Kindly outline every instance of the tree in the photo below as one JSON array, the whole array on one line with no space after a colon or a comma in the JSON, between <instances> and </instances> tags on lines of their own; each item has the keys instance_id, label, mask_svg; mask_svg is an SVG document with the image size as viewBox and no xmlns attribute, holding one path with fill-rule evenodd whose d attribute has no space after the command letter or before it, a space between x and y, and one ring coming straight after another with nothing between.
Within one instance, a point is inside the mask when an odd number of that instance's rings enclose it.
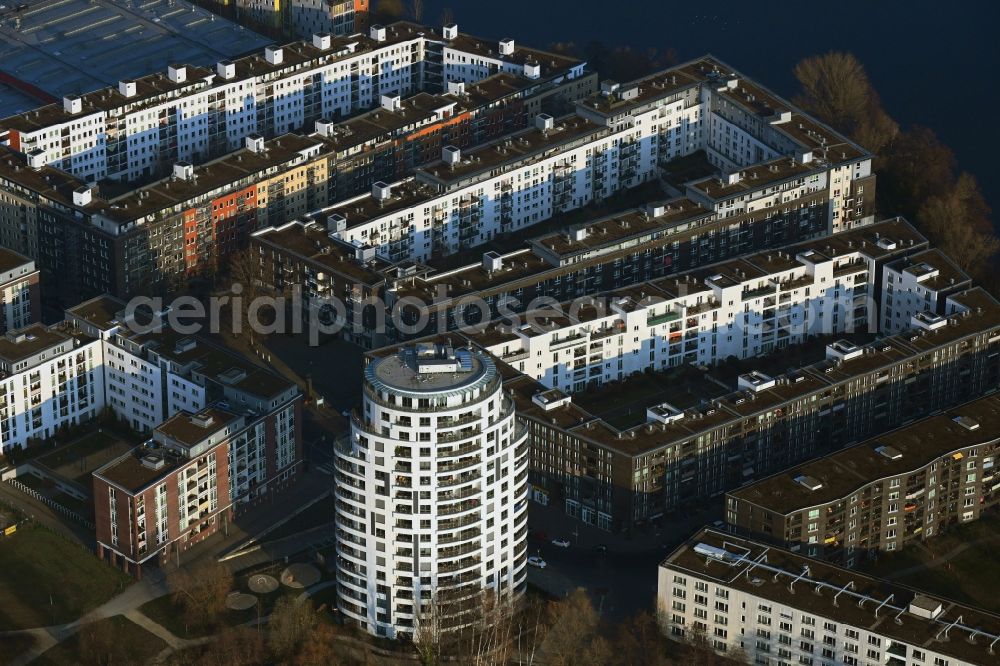
<instances>
[{"instance_id":1,"label":"tree","mask_svg":"<svg viewBox=\"0 0 1000 666\"><path fill-rule=\"evenodd\" d=\"M288 661L294 656L301 645L313 639L306 640L316 627L316 619L312 603L307 600L299 605L294 598L282 597L276 603L271 613L268 623L268 647L274 659L281 664Z\"/></svg>"},{"instance_id":2,"label":"tree","mask_svg":"<svg viewBox=\"0 0 1000 666\"><path fill-rule=\"evenodd\" d=\"M544 647L548 663L554 666L569 666L576 663L581 652L589 646L599 622L599 618L586 592L582 589L578 589L561 602L553 602L550 607L550 629L546 637Z\"/></svg>"},{"instance_id":3,"label":"tree","mask_svg":"<svg viewBox=\"0 0 1000 666\"><path fill-rule=\"evenodd\" d=\"M179 570L173 574L169 580L173 593L174 601L194 624L201 626L212 625L225 610L226 598L233 584L232 575L226 567L220 563L212 561L203 561L192 567Z\"/></svg>"},{"instance_id":4,"label":"tree","mask_svg":"<svg viewBox=\"0 0 1000 666\"><path fill-rule=\"evenodd\" d=\"M862 65L852 53L830 52L824 55L806 58L796 65L794 73L802 88L795 100L798 106L844 133L874 153L880 152L898 132L897 124L885 113Z\"/></svg>"},{"instance_id":5,"label":"tree","mask_svg":"<svg viewBox=\"0 0 1000 666\"><path fill-rule=\"evenodd\" d=\"M329 624L320 622L316 624L309 636L308 640L304 641L292 661L297 666L337 666L342 663L338 657L335 645L337 634L334 628Z\"/></svg>"},{"instance_id":6,"label":"tree","mask_svg":"<svg viewBox=\"0 0 1000 666\"><path fill-rule=\"evenodd\" d=\"M254 666L267 663L263 642L257 629L246 626L225 629L219 633L195 662L200 666ZM183 664L190 664L189 660L185 659Z\"/></svg>"},{"instance_id":7,"label":"tree","mask_svg":"<svg viewBox=\"0 0 1000 666\"><path fill-rule=\"evenodd\" d=\"M920 125L900 134L885 149L882 156L875 162L879 176L877 189L881 206L885 211L912 219L925 201L931 197L943 195L953 186L956 161L953 152L939 140L933 131Z\"/></svg>"},{"instance_id":8,"label":"tree","mask_svg":"<svg viewBox=\"0 0 1000 666\"><path fill-rule=\"evenodd\" d=\"M441 10L440 19L440 24L443 26L451 24L455 21L454 17L454 13L451 8L446 6Z\"/></svg>"},{"instance_id":9,"label":"tree","mask_svg":"<svg viewBox=\"0 0 1000 666\"><path fill-rule=\"evenodd\" d=\"M423 21L424 7L424 0L410 0L410 14L414 21L419 23Z\"/></svg>"},{"instance_id":10,"label":"tree","mask_svg":"<svg viewBox=\"0 0 1000 666\"><path fill-rule=\"evenodd\" d=\"M229 263L230 289L233 294L233 299L230 303L231 314L234 331L246 332L251 345L255 342L255 327L256 319L251 322L251 307L255 300L264 295L264 291L262 287L262 272L260 255L254 252L251 246L234 253L231 257Z\"/></svg>"},{"instance_id":11,"label":"tree","mask_svg":"<svg viewBox=\"0 0 1000 666\"><path fill-rule=\"evenodd\" d=\"M385 24L400 20L405 16L406 12L402 0L378 0L372 14L376 23Z\"/></svg>"},{"instance_id":12,"label":"tree","mask_svg":"<svg viewBox=\"0 0 1000 666\"><path fill-rule=\"evenodd\" d=\"M991 233L982 231L984 227L988 228L988 208L974 178L964 172L950 192L929 198L920 209L917 218L919 226L939 249L945 253L961 268L974 277L989 277L985 272L990 260L1000 249L1000 241Z\"/></svg>"}]
</instances>

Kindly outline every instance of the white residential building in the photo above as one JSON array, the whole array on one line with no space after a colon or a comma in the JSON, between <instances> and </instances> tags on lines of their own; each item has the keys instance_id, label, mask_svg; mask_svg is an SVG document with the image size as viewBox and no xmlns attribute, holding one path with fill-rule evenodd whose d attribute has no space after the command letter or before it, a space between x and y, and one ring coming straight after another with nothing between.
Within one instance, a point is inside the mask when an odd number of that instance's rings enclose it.
<instances>
[{"instance_id":1,"label":"white residential building","mask_svg":"<svg viewBox=\"0 0 1000 666\"><path fill-rule=\"evenodd\" d=\"M425 261L434 256L445 256L461 249L487 243L497 235L521 231L560 212L576 209L655 177L655 164L637 161L630 131L612 131L574 115L556 119L541 113L536 120L536 127L512 135L497 142L464 152L449 146L443 150L444 161L416 170L416 177L392 184L376 183L371 193L350 199L311 215L326 220L332 237L357 248L358 257L378 255L393 261Z\"/></svg>"},{"instance_id":2,"label":"white residential building","mask_svg":"<svg viewBox=\"0 0 1000 666\"><path fill-rule=\"evenodd\" d=\"M458 57L479 58L478 53L492 50L484 43L458 33L457 26L447 26L442 33L428 27L402 22L387 26L373 26L367 35L334 36L318 33L313 40L266 47L263 54L218 63L215 70L183 65L171 65L166 72L120 82L117 89L105 89L64 99L62 105L51 105L0 121L8 146L27 155L31 166L50 165L87 180L132 180L158 174L177 162L199 162L241 148L246 137L255 133L269 138L311 126L318 119L336 120L377 106L383 95L409 96L424 89L443 93L448 81L476 82L479 72L512 71L544 83L576 78L584 73L584 62L520 47L473 71L443 66L441 49L445 46Z\"/></svg>"},{"instance_id":3,"label":"white residential building","mask_svg":"<svg viewBox=\"0 0 1000 666\"><path fill-rule=\"evenodd\" d=\"M775 547L706 529L678 548L659 566L657 600L659 620L675 640L703 639L720 654L743 653L750 663L765 665L811 664L815 666L976 666L995 662L994 648L1000 639L1000 616L867 576Z\"/></svg>"},{"instance_id":4,"label":"white residential building","mask_svg":"<svg viewBox=\"0 0 1000 666\"><path fill-rule=\"evenodd\" d=\"M39 323L26 328L7 332L0 340L0 450L16 446L26 447L34 440L47 439L55 435L59 428L80 423L96 417L104 407L105 381L103 370L101 341L77 334L66 326L48 328Z\"/></svg>"},{"instance_id":5,"label":"white residential building","mask_svg":"<svg viewBox=\"0 0 1000 666\"><path fill-rule=\"evenodd\" d=\"M580 115L615 129L633 128L639 135L642 158L660 164L702 150L710 161L725 174L723 179L711 178L687 187L687 194L726 217L752 216L758 210L780 204L797 208L810 197L823 196L829 200L828 231L837 232L874 221L874 180L869 153L816 120L802 113L787 101L713 57L704 57L626 84L604 81L601 93L577 103Z\"/></svg>"},{"instance_id":6,"label":"white residential building","mask_svg":"<svg viewBox=\"0 0 1000 666\"><path fill-rule=\"evenodd\" d=\"M799 344L811 336L877 330L879 279L884 263L925 247L925 241L905 221L892 220L838 235L712 265L687 273L617 290L588 301L582 300L567 304L558 316L538 311L522 317L522 324L512 329L504 323L492 324L483 334L469 333L469 338L516 369L549 387L571 392L596 384L604 384L651 368L658 370L685 364L712 365L729 357L750 358ZM884 316L896 319L892 305L883 308ZM915 326L907 316L907 328Z\"/></svg>"},{"instance_id":7,"label":"white residential building","mask_svg":"<svg viewBox=\"0 0 1000 666\"><path fill-rule=\"evenodd\" d=\"M898 333L911 327L913 317L924 312L943 316L947 297L971 286L971 279L939 250L931 249L887 264L883 271L881 288L884 305L880 330L888 334Z\"/></svg>"},{"instance_id":8,"label":"white residential building","mask_svg":"<svg viewBox=\"0 0 1000 666\"><path fill-rule=\"evenodd\" d=\"M392 637L414 635L431 616L442 631L456 630L475 621L484 590L493 590L500 598L514 599L523 592L526 578L527 432L515 419L513 402L504 392L497 367L486 354L442 346L422 345L390 350L386 356L372 360L366 368L361 413L354 415L350 437L339 443L336 452L338 604L344 615L371 633Z\"/></svg>"}]
</instances>

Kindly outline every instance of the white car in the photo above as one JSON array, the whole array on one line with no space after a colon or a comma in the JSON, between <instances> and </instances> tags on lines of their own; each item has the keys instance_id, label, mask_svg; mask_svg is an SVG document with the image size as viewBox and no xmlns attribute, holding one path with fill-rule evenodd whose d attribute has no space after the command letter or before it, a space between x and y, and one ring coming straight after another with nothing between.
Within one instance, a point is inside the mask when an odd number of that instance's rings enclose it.
<instances>
[{"instance_id":1,"label":"white car","mask_svg":"<svg viewBox=\"0 0 1000 666\"><path fill-rule=\"evenodd\" d=\"M567 548L570 547L570 541L566 539L560 538L556 538L551 541L552 545L563 548Z\"/></svg>"},{"instance_id":2,"label":"white car","mask_svg":"<svg viewBox=\"0 0 1000 666\"><path fill-rule=\"evenodd\" d=\"M538 556L530 556L527 560L528 565L542 569L546 568L547 564L544 559Z\"/></svg>"}]
</instances>

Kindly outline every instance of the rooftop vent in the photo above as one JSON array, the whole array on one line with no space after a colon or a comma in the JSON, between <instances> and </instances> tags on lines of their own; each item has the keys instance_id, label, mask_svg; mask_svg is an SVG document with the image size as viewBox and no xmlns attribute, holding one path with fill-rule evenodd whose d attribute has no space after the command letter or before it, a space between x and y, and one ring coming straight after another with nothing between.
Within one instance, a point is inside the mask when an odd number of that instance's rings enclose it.
<instances>
[{"instance_id":1,"label":"rooftop vent","mask_svg":"<svg viewBox=\"0 0 1000 666\"><path fill-rule=\"evenodd\" d=\"M92 201L92 190L87 184L74 189L73 194L73 203L77 206L88 206Z\"/></svg>"},{"instance_id":2,"label":"rooftop vent","mask_svg":"<svg viewBox=\"0 0 1000 666\"><path fill-rule=\"evenodd\" d=\"M347 222L346 217L341 214L334 213L327 217L327 231L335 233L340 233L346 230Z\"/></svg>"},{"instance_id":3,"label":"rooftop vent","mask_svg":"<svg viewBox=\"0 0 1000 666\"><path fill-rule=\"evenodd\" d=\"M181 65L168 65L168 78L171 82L178 83L184 83L187 79L187 70L185 66Z\"/></svg>"},{"instance_id":4,"label":"rooftop vent","mask_svg":"<svg viewBox=\"0 0 1000 666\"><path fill-rule=\"evenodd\" d=\"M194 338L186 337L176 341L173 353L180 354L187 352L196 348L197 342Z\"/></svg>"},{"instance_id":5,"label":"rooftop vent","mask_svg":"<svg viewBox=\"0 0 1000 666\"><path fill-rule=\"evenodd\" d=\"M224 79L230 79L235 77L236 73L236 69L235 65L232 61L224 60L217 63L216 70L219 76Z\"/></svg>"},{"instance_id":6,"label":"rooftop vent","mask_svg":"<svg viewBox=\"0 0 1000 666\"><path fill-rule=\"evenodd\" d=\"M267 46L265 49L265 59L267 63L274 65L280 65L283 61L283 48L275 46Z\"/></svg>"},{"instance_id":7,"label":"rooftop vent","mask_svg":"<svg viewBox=\"0 0 1000 666\"><path fill-rule=\"evenodd\" d=\"M500 254L494 251L483 253L482 260L482 268L489 273L495 272L501 270L503 262L502 257Z\"/></svg>"},{"instance_id":8,"label":"rooftop vent","mask_svg":"<svg viewBox=\"0 0 1000 666\"><path fill-rule=\"evenodd\" d=\"M461 162L461 150L457 147L449 145L442 148L442 160L448 165L453 167Z\"/></svg>"},{"instance_id":9,"label":"rooftop vent","mask_svg":"<svg viewBox=\"0 0 1000 666\"><path fill-rule=\"evenodd\" d=\"M544 132L551 131L554 126L554 118L550 115L545 113L541 113L536 116L535 123L536 128Z\"/></svg>"},{"instance_id":10,"label":"rooftop vent","mask_svg":"<svg viewBox=\"0 0 1000 666\"><path fill-rule=\"evenodd\" d=\"M953 418L953 422L967 430L972 431L977 430L980 426L979 422L970 417L960 415Z\"/></svg>"},{"instance_id":11,"label":"rooftop vent","mask_svg":"<svg viewBox=\"0 0 1000 666\"><path fill-rule=\"evenodd\" d=\"M247 150L256 153L263 153L265 148L265 142L263 136L256 134L251 134L245 138L245 146Z\"/></svg>"},{"instance_id":12,"label":"rooftop vent","mask_svg":"<svg viewBox=\"0 0 1000 666\"><path fill-rule=\"evenodd\" d=\"M794 481L805 488L811 491L815 491L820 489L824 486L821 482L813 477L804 475L801 475L794 478Z\"/></svg>"},{"instance_id":13,"label":"rooftop vent","mask_svg":"<svg viewBox=\"0 0 1000 666\"><path fill-rule=\"evenodd\" d=\"M155 453L148 453L143 455L140 461L143 467L153 470L159 470L163 469L165 465L165 461L162 455Z\"/></svg>"},{"instance_id":14,"label":"rooftop vent","mask_svg":"<svg viewBox=\"0 0 1000 666\"><path fill-rule=\"evenodd\" d=\"M402 107L401 99L399 95L381 95L380 104L383 109L390 111L399 111Z\"/></svg>"},{"instance_id":15,"label":"rooftop vent","mask_svg":"<svg viewBox=\"0 0 1000 666\"><path fill-rule=\"evenodd\" d=\"M135 96L137 92L137 85L135 81L129 80L119 81L118 88L120 94L125 97L128 98Z\"/></svg>"},{"instance_id":16,"label":"rooftop vent","mask_svg":"<svg viewBox=\"0 0 1000 666\"><path fill-rule=\"evenodd\" d=\"M332 39L331 35L328 33L321 33L312 35L312 42L314 47L320 50L327 50L331 47Z\"/></svg>"},{"instance_id":17,"label":"rooftop vent","mask_svg":"<svg viewBox=\"0 0 1000 666\"><path fill-rule=\"evenodd\" d=\"M890 460L898 460L903 457L901 452L893 447L884 445L882 445L875 448L876 453Z\"/></svg>"},{"instance_id":18,"label":"rooftop vent","mask_svg":"<svg viewBox=\"0 0 1000 666\"><path fill-rule=\"evenodd\" d=\"M188 162L179 162L174 164L173 169L173 176L178 179L185 180L192 180L194 176L194 168L192 164Z\"/></svg>"},{"instance_id":19,"label":"rooftop vent","mask_svg":"<svg viewBox=\"0 0 1000 666\"><path fill-rule=\"evenodd\" d=\"M201 428L206 428L214 424L214 418L209 412L200 412L196 414L192 414L189 418L190 422L194 425Z\"/></svg>"},{"instance_id":20,"label":"rooftop vent","mask_svg":"<svg viewBox=\"0 0 1000 666\"><path fill-rule=\"evenodd\" d=\"M377 181L372 186L372 197L380 203L384 202L391 198L391 186L382 181Z\"/></svg>"},{"instance_id":21,"label":"rooftop vent","mask_svg":"<svg viewBox=\"0 0 1000 666\"><path fill-rule=\"evenodd\" d=\"M908 607L908 612L913 615L925 619L935 619L941 614L943 607L941 603L929 597L917 593L911 601Z\"/></svg>"},{"instance_id":22,"label":"rooftop vent","mask_svg":"<svg viewBox=\"0 0 1000 666\"><path fill-rule=\"evenodd\" d=\"M71 114L79 114L82 110L82 99L77 96L66 96L63 98L64 112Z\"/></svg>"},{"instance_id":23,"label":"rooftop vent","mask_svg":"<svg viewBox=\"0 0 1000 666\"><path fill-rule=\"evenodd\" d=\"M246 371L243 368L233 367L219 374L218 377L219 381L230 386L242 381L247 375Z\"/></svg>"}]
</instances>

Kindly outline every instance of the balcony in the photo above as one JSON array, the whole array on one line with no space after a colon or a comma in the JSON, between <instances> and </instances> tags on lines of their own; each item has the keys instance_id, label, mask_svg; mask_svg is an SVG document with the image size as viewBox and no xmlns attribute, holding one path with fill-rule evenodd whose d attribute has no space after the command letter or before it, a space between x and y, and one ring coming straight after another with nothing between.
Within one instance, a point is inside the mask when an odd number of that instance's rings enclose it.
<instances>
[{"instance_id":1,"label":"balcony","mask_svg":"<svg viewBox=\"0 0 1000 666\"><path fill-rule=\"evenodd\" d=\"M654 326L674 321L681 318L681 314L674 311L669 311L658 315L647 317L647 326Z\"/></svg>"}]
</instances>

